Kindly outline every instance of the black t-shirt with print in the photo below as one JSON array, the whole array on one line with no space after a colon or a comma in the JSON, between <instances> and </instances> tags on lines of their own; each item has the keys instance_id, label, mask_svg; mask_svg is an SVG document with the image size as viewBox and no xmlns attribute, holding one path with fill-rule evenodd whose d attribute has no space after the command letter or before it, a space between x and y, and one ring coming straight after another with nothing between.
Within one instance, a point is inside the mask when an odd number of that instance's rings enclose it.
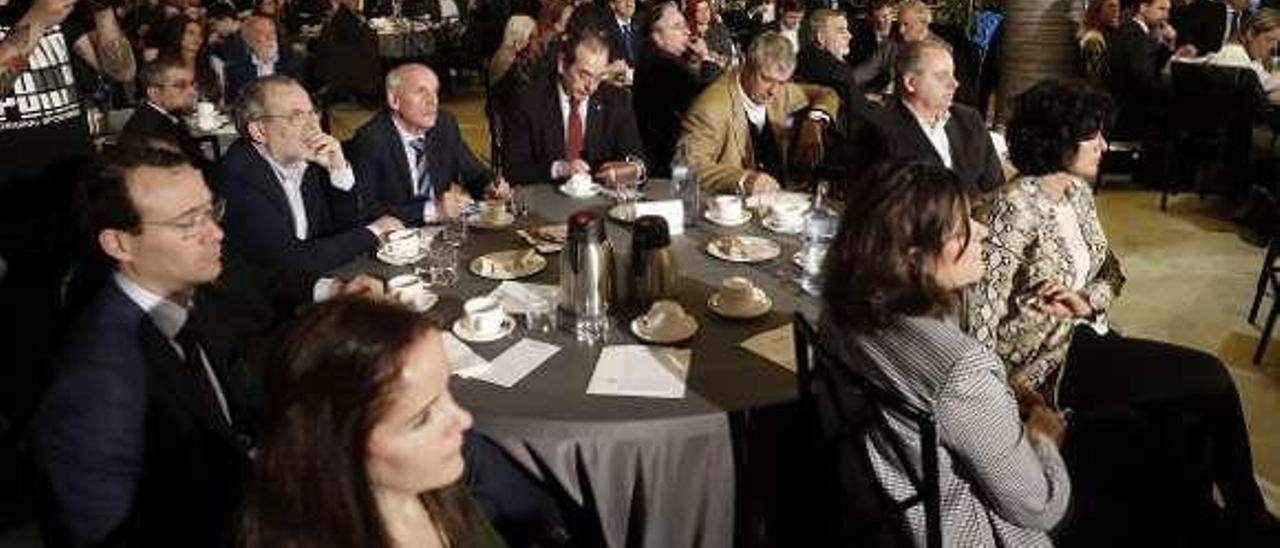
<instances>
[{"instance_id":1,"label":"black t-shirt with print","mask_svg":"<svg viewBox=\"0 0 1280 548\"><path fill-rule=\"evenodd\" d=\"M88 157L91 153L88 131L71 63L72 44L92 28L87 14L79 7L62 23L47 30L28 58L28 68L19 76L10 92L0 96L0 166L0 191L12 180L36 178L54 163L69 157ZM0 38L7 36L29 7L29 1L0 6Z\"/></svg>"}]
</instances>

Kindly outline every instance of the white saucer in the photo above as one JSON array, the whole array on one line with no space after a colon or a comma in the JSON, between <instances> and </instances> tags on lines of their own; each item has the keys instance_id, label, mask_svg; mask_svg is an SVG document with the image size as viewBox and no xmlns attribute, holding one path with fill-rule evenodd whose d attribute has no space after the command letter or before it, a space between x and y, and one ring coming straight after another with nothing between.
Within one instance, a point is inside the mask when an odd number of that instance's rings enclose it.
<instances>
[{"instance_id":1,"label":"white saucer","mask_svg":"<svg viewBox=\"0 0 1280 548\"><path fill-rule=\"evenodd\" d=\"M762 207L762 202L766 201L771 204L784 204L791 207L803 209L805 211L809 210L811 198L809 194L797 192L779 190L771 193L761 194L754 194L746 198L745 206L752 209L758 209Z\"/></svg>"},{"instance_id":2,"label":"white saucer","mask_svg":"<svg viewBox=\"0 0 1280 548\"><path fill-rule=\"evenodd\" d=\"M596 196L601 191L601 186L596 183L591 183L585 192L574 192L567 183L560 185L558 189L561 193L572 198L582 199Z\"/></svg>"},{"instance_id":3,"label":"white saucer","mask_svg":"<svg viewBox=\"0 0 1280 548\"><path fill-rule=\"evenodd\" d=\"M720 226L733 227L740 226L746 223L752 219L752 213L748 211L743 211L743 213L738 219L728 220L713 214L709 209L704 212L704 218L709 221Z\"/></svg>"},{"instance_id":4,"label":"white saucer","mask_svg":"<svg viewBox=\"0 0 1280 548\"><path fill-rule=\"evenodd\" d=\"M503 338L511 334L515 326L515 320L509 315L504 315L500 329L490 334L479 334L473 333L463 320L466 318L460 318L453 323L452 332L458 337L466 342L479 343L493 342Z\"/></svg>"},{"instance_id":5,"label":"white saucer","mask_svg":"<svg viewBox=\"0 0 1280 548\"><path fill-rule=\"evenodd\" d=\"M483 229L499 229L504 228L513 224L515 220L515 216L509 213L493 221L484 217L477 217L469 221L470 226Z\"/></svg>"},{"instance_id":6,"label":"white saucer","mask_svg":"<svg viewBox=\"0 0 1280 548\"><path fill-rule=\"evenodd\" d=\"M536 253L526 254L534 250L526 249L518 249L490 253L473 259L469 265L470 271L480 277L499 280L508 280L520 278L535 274L543 270L547 265L546 258ZM512 263L523 256L525 262L517 267Z\"/></svg>"},{"instance_id":7,"label":"white saucer","mask_svg":"<svg viewBox=\"0 0 1280 548\"><path fill-rule=\"evenodd\" d=\"M767 238L752 236L742 236L734 235L714 238L707 243L706 249L709 254L716 258L731 262L746 263L760 262L776 258L781 252L781 247L775 242ZM723 249L717 244L720 238L726 238L731 237L739 241L742 248L742 254L731 254Z\"/></svg>"},{"instance_id":8,"label":"white saucer","mask_svg":"<svg viewBox=\"0 0 1280 548\"><path fill-rule=\"evenodd\" d=\"M431 309L439 300L439 296L435 292L426 291L417 302L410 303L402 302L403 305L416 312L422 313Z\"/></svg>"},{"instance_id":9,"label":"white saucer","mask_svg":"<svg viewBox=\"0 0 1280 548\"><path fill-rule=\"evenodd\" d=\"M716 293L711 296L708 301L708 307L717 314L724 317L734 319L750 319L762 316L771 310L773 304L771 299L761 288L754 288L756 298L749 308L738 310L724 309L720 303L720 293Z\"/></svg>"},{"instance_id":10,"label":"white saucer","mask_svg":"<svg viewBox=\"0 0 1280 548\"><path fill-rule=\"evenodd\" d=\"M805 227L805 223L803 218L798 222L793 225L778 225L774 217L770 216L762 219L762 225L770 231L781 234L797 234L802 233Z\"/></svg>"},{"instance_id":11,"label":"white saucer","mask_svg":"<svg viewBox=\"0 0 1280 548\"><path fill-rule=\"evenodd\" d=\"M649 333L645 326L645 315L641 314L631 322L631 331L640 339L647 342L661 344L668 344L685 340L693 336L697 331L699 327L697 320L690 315L686 315L687 321L681 326L672 326L671 332L661 335Z\"/></svg>"},{"instance_id":12,"label":"white saucer","mask_svg":"<svg viewBox=\"0 0 1280 548\"><path fill-rule=\"evenodd\" d=\"M382 262L395 266L404 266L418 262L425 258L427 253L426 249L420 249L417 254L410 256L399 256L393 255L387 252L385 246L376 251L375 257Z\"/></svg>"}]
</instances>

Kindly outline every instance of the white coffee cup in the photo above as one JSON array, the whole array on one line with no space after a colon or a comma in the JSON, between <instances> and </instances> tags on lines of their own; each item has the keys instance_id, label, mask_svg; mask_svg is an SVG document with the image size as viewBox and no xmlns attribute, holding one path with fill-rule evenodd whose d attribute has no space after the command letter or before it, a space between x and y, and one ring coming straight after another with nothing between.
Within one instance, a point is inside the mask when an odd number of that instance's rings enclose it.
<instances>
[{"instance_id":1,"label":"white coffee cup","mask_svg":"<svg viewBox=\"0 0 1280 548\"><path fill-rule=\"evenodd\" d=\"M499 300L489 297L478 297L465 301L464 306L464 323L473 334L479 336L485 336L494 334L501 330L506 315Z\"/></svg>"},{"instance_id":2,"label":"white coffee cup","mask_svg":"<svg viewBox=\"0 0 1280 548\"><path fill-rule=\"evenodd\" d=\"M405 274L392 277L387 282L387 291L392 297L399 302L411 305L415 305L420 302L425 298L427 291L426 285L419 276L411 274Z\"/></svg>"},{"instance_id":3,"label":"white coffee cup","mask_svg":"<svg viewBox=\"0 0 1280 548\"><path fill-rule=\"evenodd\" d=\"M498 223L503 221L507 218L506 203L501 200L487 200L481 203L481 219L489 223Z\"/></svg>"},{"instance_id":4,"label":"white coffee cup","mask_svg":"<svg viewBox=\"0 0 1280 548\"><path fill-rule=\"evenodd\" d=\"M567 189L576 194L583 193L590 191L592 180L590 174L579 173L570 177L566 182Z\"/></svg>"},{"instance_id":5,"label":"white coffee cup","mask_svg":"<svg viewBox=\"0 0 1280 548\"><path fill-rule=\"evenodd\" d=\"M197 124L203 127L207 127L212 126L215 121L216 109L215 105L211 102L205 101L201 101L196 104L196 120Z\"/></svg>"},{"instance_id":6,"label":"white coffee cup","mask_svg":"<svg viewBox=\"0 0 1280 548\"><path fill-rule=\"evenodd\" d=\"M392 231L387 235L387 241L385 245L386 252L391 255L397 257L411 257L416 255L420 252L422 244L422 240L417 229L410 229L406 228Z\"/></svg>"},{"instance_id":7,"label":"white coffee cup","mask_svg":"<svg viewBox=\"0 0 1280 548\"><path fill-rule=\"evenodd\" d=\"M730 311L741 311L749 308L756 303L758 290L751 280L745 277L733 276L724 279L721 283L721 288L719 294L719 304L722 309Z\"/></svg>"},{"instance_id":8,"label":"white coffee cup","mask_svg":"<svg viewBox=\"0 0 1280 548\"><path fill-rule=\"evenodd\" d=\"M669 335L679 328L683 324L687 324L687 314L678 302L664 299L655 301L644 315L642 323L649 334L657 336Z\"/></svg>"},{"instance_id":9,"label":"white coffee cup","mask_svg":"<svg viewBox=\"0 0 1280 548\"><path fill-rule=\"evenodd\" d=\"M711 203L711 210L714 216L719 219L729 221L740 219L743 213L742 201L738 196L728 195L720 195L712 198Z\"/></svg>"},{"instance_id":10,"label":"white coffee cup","mask_svg":"<svg viewBox=\"0 0 1280 548\"><path fill-rule=\"evenodd\" d=\"M797 226L804 221L804 214L805 208L792 203L784 203L772 203L769 209L771 218L776 226L789 228Z\"/></svg>"}]
</instances>

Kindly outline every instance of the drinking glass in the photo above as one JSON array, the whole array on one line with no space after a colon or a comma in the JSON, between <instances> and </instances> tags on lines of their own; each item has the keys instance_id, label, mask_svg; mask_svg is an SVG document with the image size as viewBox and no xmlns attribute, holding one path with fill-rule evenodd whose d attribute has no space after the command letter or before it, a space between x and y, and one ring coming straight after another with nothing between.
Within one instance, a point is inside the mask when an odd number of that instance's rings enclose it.
<instances>
[{"instance_id":1,"label":"drinking glass","mask_svg":"<svg viewBox=\"0 0 1280 548\"><path fill-rule=\"evenodd\" d=\"M456 218L446 220L443 224L443 229L438 237L440 241L450 247L457 249L462 247L465 243L467 239L467 214L464 212L459 214Z\"/></svg>"},{"instance_id":2,"label":"drinking glass","mask_svg":"<svg viewBox=\"0 0 1280 548\"><path fill-rule=\"evenodd\" d=\"M424 279L432 287L447 287L453 285L458 280L458 264L461 251L456 247L445 242L439 242L430 249L425 260L426 267Z\"/></svg>"},{"instance_id":3,"label":"drinking glass","mask_svg":"<svg viewBox=\"0 0 1280 548\"><path fill-rule=\"evenodd\" d=\"M513 216L518 217L523 217L529 213L529 201L528 190L521 186L513 185L511 197L508 203L509 208Z\"/></svg>"},{"instance_id":4,"label":"drinking glass","mask_svg":"<svg viewBox=\"0 0 1280 548\"><path fill-rule=\"evenodd\" d=\"M537 299L528 303L528 306L525 312L526 330L531 333L554 333L557 329L557 309L556 304L544 299Z\"/></svg>"}]
</instances>

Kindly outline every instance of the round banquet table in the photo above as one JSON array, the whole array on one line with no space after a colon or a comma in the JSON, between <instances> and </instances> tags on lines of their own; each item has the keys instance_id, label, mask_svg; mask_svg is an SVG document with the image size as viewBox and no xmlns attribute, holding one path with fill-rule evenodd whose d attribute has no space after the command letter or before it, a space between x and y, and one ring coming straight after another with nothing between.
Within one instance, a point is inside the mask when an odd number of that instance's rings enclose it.
<instances>
[{"instance_id":1,"label":"round banquet table","mask_svg":"<svg viewBox=\"0 0 1280 548\"><path fill-rule=\"evenodd\" d=\"M693 338L675 346L693 349L686 393L680 400L586 394L586 389L601 348L574 340L571 318L561 313L558 333L528 335L561 346L561 350L511 388L456 377L450 382L455 398L474 414L474 427L500 445L533 474L597 515L604 540L609 546L682 547L735 545L735 510L740 514L744 503L735 499L735 487L743 476L741 447L735 452L734 436L744 437L741 417L754 411L795 400L794 374L737 345L755 334L789 324L794 311L815 319L818 302L802 294L790 279L796 269L790 262L800 243L798 237L773 234L761 227L758 218L737 229L715 226L700 218L697 224L671 240L680 271L679 303L700 322L700 328ZM607 198L572 199L558 193L551 184L527 187L531 213L503 230L470 229L459 268L459 282L448 288L433 288L441 297L426 314L447 329L461 314L462 301L491 292L500 282L478 277L465 269L471 258L494 251L529 247L513 230L565 221L570 212L590 208L606 219L611 202ZM772 297L774 306L766 316L746 321L719 318L706 307L707 300L725 276L747 276ZM728 232L767 236L782 244L782 255L764 263L736 264L709 257L704 248L712 236ZM606 220L620 286L625 287L630 247L629 224ZM622 310L613 320L604 345L640 343L626 327L641 310ZM338 273L367 272L384 278L412 270L362 258ZM512 335L496 342L468 345L484 359L492 359L526 335L521 324ZM558 284L559 253L547 255L548 268L521 281L538 284ZM654 179L644 188L647 199L669 199L669 183Z\"/></svg>"}]
</instances>

